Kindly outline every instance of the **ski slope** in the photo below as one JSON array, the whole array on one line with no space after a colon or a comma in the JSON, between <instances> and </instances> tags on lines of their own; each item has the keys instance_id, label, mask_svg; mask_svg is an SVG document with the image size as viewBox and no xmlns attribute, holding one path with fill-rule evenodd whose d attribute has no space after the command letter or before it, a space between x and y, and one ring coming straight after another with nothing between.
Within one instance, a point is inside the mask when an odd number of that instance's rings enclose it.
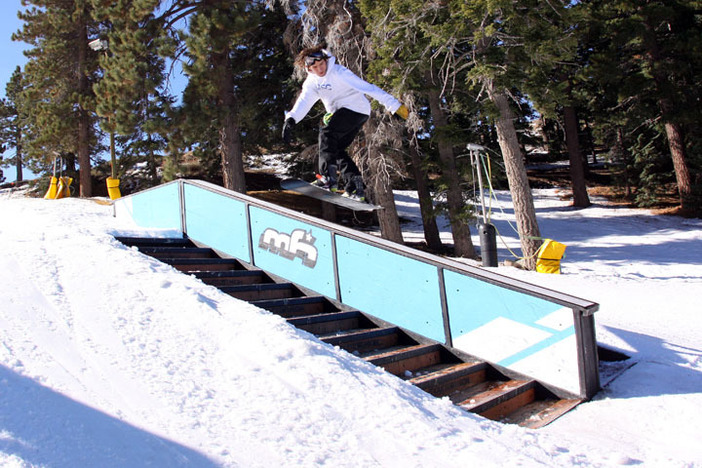
<instances>
[{"instance_id":1,"label":"ski slope","mask_svg":"<svg viewBox=\"0 0 702 468\"><path fill-rule=\"evenodd\" d=\"M536 190L535 199L542 234L568 245L561 275L544 275L500 266L498 272L601 303L596 317L598 342L632 356L625 364L606 369L605 388L594 398L541 430L533 431L481 419L393 377L347 353L287 325L283 319L227 295L115 241L113 235L161 235L112 218L112 207L91 200L71 199L57 200L29 199L5 190L0 194L0 466L140 466L255 467L288 466L380 467L551 466L702 466L698 438L702 430L698 409L702 404L702 342L698 298L702 289L702 222L607 206L602 199L586 210L571 210L555 190ZM421 237L416 194L400 191L395 195L401 214L414 222L402 225L408 240ZM507 223L510 217L508 194L500 193L493 219L506 243L516 250L519 242ZM500 261L510 256L500 240ZM442 224L442 237L450 239L447 224Z\"/></svg>"}]
</instances>

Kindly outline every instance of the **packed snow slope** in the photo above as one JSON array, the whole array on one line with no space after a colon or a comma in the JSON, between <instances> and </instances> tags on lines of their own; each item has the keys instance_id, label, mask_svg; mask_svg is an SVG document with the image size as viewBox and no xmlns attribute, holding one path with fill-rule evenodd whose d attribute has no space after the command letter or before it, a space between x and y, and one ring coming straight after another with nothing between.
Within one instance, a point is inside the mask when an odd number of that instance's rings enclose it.
<instances>
[{"instance_id":1,"label":"packed snow slope","mask_svg":"<svg viewBox=\"0 0 702 468\"><path fill-rule=\"evenodd\" d=\"M596 319L599 343L632 356L627 362L606 370L605 388L593 399L539 431L507 426L465 413L445 399L437 399L339 349L323 344L311 335L288 326L283 319L239 300L117 242L113 236L157 236L164 232L144 230L112 217L112 208L95 200L75 199L52 200L30 199L0 191L0 466L209 467L333 466L340 467L599 466L701 466L702 353L699 298L702 291L702 222L607 206L601 199L591 208L573 211L554 189L534 192L542 234L569 245L562 275L543 275L500 266L498 272L601 303ZM517 249L518 241L506 221L513 219L507 194L499 194L493 219L508 246ZM418 207L414 192L397 192L398 205L403 215L417 221ZM406 224L408 239L421 237L420 222ZM510 256L500 243L500 260Z\"/></svg>"}]
</instances>

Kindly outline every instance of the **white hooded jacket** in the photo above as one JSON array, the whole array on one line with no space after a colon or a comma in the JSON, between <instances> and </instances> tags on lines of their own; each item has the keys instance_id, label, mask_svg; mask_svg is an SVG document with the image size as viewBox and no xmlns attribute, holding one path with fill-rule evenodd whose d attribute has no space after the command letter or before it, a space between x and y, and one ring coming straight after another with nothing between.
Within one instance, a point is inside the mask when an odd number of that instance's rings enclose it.
<instances>
[{"instance_id":1,"label":"white hooded jacket","mask_svg":"<svg viewBox=\"0 0 702 468\"><path fill-rule=\"evenodd\" d=\"M342 107L361 114L370 115L371 110L370 101L364 96L367 95L384 105L389 112L394 113L401 106L400 102L391 95L378 87L365 81L343 66L336 63L335 57L330 56L327 63L327 71L324 77L320 77L310 72L303 84L301 93L291 110L285 114L285 119L293 118L297 124L305 117L315 103L321 99L325 108L328 113L333 113ZM330 54L324 51L326 55Z\"/></svg>"}]
</instances>

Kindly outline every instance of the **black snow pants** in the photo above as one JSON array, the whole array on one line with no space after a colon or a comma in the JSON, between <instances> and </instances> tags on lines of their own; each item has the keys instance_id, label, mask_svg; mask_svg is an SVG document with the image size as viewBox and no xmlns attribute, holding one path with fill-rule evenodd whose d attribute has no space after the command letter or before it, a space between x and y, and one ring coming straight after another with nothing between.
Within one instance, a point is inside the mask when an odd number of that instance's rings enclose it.
<instances>
[{"instance_id":1,"label":"black snow pants","mask_svg":"<svg viewBox=\"0 0 702 468\"><path fill-rule=\"evenodd\" d=\"M327 125L321 127L319 135L319 174L329 177L333 182L337 179L336 170L340 171L341 179L338 185L344 184L347 192L352 193L358 189L359 193L363 191L363 182L358 168L346 151L360 131L364 123L368 120L369 116L364 114L358 113L345 108L340 108L333 115Z\"/></svg>"}]
</instances>

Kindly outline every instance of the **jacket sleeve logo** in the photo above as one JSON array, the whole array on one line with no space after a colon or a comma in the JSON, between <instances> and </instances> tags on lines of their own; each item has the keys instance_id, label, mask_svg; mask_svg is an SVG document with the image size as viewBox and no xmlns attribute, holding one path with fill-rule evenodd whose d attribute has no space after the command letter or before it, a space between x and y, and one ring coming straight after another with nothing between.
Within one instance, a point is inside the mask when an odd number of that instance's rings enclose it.
<instances>
[{"instance_id":1,"label":"jacket sleeve logo","mask_svg":"<svg viewBox=\"0 0 702 468\"><path fill-rule=\"evenodd\" d=\"M263 249L287 259L292 260L296 258L300 258L303 265L310 268L314 268L316 264L318 256L318 252L314 244L316 239L311 233L301 229L295 229L289 234L281 233L271 228L267 228L261 235L259 241L259 247Z\"/></svg>"}]
</instances>

